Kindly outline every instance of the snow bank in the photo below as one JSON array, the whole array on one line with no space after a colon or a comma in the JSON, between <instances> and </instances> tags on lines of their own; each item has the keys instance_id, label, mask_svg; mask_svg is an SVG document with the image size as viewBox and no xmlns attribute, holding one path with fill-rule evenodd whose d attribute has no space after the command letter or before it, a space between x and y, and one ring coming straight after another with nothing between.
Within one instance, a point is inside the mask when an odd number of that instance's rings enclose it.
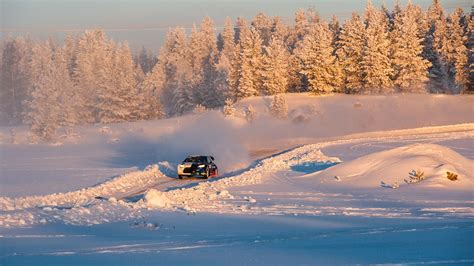
<instances>
[{"instance_id":1,"label":"snow bank","mask_svg":"<svg viewBox=\"0 0 474 266\"><path fill-rule=\"evenodd\" d=\"M170 206L171 204L170 200L167 198L166 194L162 192L155 189L150 189L145 195L144 199L147 206L151 208L166 208Z\"/></svg>"},{"instance_id":2,"label":"snow bank","mask_svg":"<svg viewBox=\"0 0 474 266\"><path fill-rule=\"evenodd\" d=\"M316 179L325 185L344 186L354 188L360 187L371 188L375 188L383 186L382 182L387 185L399 184L401 189L409 186L419 188L432 188L454 190L472 191L474 184L473 169L474 161L466 158L454 151L446 147L433 144L415 144L367 155L348 162L341 163L326 170L315 174L307 175L306 178L311 179ZM410 180L409 173L414 170L424 174L420 182L408 184L405 180ZM447 178L447 171L458 175L457 180L453 181ZM337 175L340 180L334 179Z\"/></svg>"},{"instance_id":3,"label":"snow bank","mask_svg":"<svg viewBox=\"0 0 474 266\"><path fill-rule=\"evenodd\" d=\"M117 199L138 194L166 178L159 170L157 165L148 166L144 171L137 171L126 174L92 187L66 193L57 193L41 196L35 196L16 198L0 197L0 226L23 226L40 223L59 221L74 224L95 224L134 217L136 213L129 208L141 207Z\"/></svg>"}]
</instances>

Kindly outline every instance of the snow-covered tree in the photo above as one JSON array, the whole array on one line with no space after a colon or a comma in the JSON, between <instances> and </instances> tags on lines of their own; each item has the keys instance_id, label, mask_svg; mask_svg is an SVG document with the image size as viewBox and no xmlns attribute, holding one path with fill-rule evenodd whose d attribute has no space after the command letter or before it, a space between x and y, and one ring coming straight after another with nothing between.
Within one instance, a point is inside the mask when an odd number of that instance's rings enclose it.
<instances>
[{"instance_id":1,"label":"snow-covered tree","mask_svg":"<svg viewBox=\"0 0 474 266\"><path fill-rule=\"evenodd\" d=\"M101 123L112 123L137 120L139 117L139 108L138 85L135 67L131 52L127 44L119 44L117 48L112 51L111 60L101 69L102 81L99 85L98 106L98 118Z\"/></svg>"},{"instance_id":2,"label":"snow-covered tree","mask_svg":"<svg viewBox=\"0 0 474 266\"><path fill-rule=\"evenodd\" d=\"M363 88L365 93L385 93L391 91L392 85L390 77L392 74L392 69L389 56L390 54L390 41L388 35L388 22L384 14L373 6L370 0L369 1L365 13L365 22L366 26L365 37L365 44L362 52L361 67L363 82Z\"/></svg>"},{"instance_id":3,"label":"snow-covered tree","mask_svg":"<svg viewBox=\"0 0 474 266\"><path fill-rule=\"evenodd\" d=\"M241 17L238 17L236 20L235 24L234 33L234 40L236 43L241 42L239 41L243 38L241 36L247 35L249 31L249 26L245 18Z\"/></svg>"},{"instance_id":4,"label":"snow-covered tree","mask_svg":"<svg viewBox=\"0 0 474 266\"><path fill-rule=\"evenodd\" d=\"M225 103L222 111L225 117L226 116L234 116L236 110L234 106L234 101L231 99L229 98L225 100Z\"/></svg>"},{"instance_id":5,"label":"snow-covered tree","mask_svg":"<svg viewBox=\"0 0 474 266\"><path fill-rule=\"evenodd\" d=\"M158 60L156 56L149 50L144 47L142 47L138 53L134 55L134 62L140 67L144 74L150 73Z\"/></svg>"},{"instance_id":6,"label":"snow-covered tree","mask_svg":"<svg viewBox=\"0 0 474 266\"><path fill-rule=\"evenodd\" d=\"M448 18L447 29L446 56L448 67L448 72L450 80L450 91L454 93L459 93L464 90L465 90L468 85L469 70L468 65L468 50L466 46L468 36L463 23L466 19L463 11L461 8L457 8Z\"/></svg>"},{"instance_id":7,"label":"snow-covered tree","mask_svg":"<svg viewBox=\"0 0 474 266\"><path fill-rule=\"evenodd\" d=\"M342 76L340 67L333 53L332 40L332 35L327 24L320 23L314 26L312 31L306 36L295 52L300 61L302 68L301 73L307 78L309 85L309 90L316 94L320 94L327 93L339 90Z\"/></svg>"},{"instance_id":8,"label":"snow-covered tree","mask_svg":"<svg viewBox=\"0 0 474 266\"><path fill-rule=\"evenodd\" d=\"M272 100L270 104L270 112L273 116L278 118L283 119L288 117L288 107L285 99L283 94L278 94L274 96L273 96Z\"/></svg>"},{"instance_id":9,"label":"snow-covered tree","mask_svg":"<svg viewBox=\"0 0 474 266\"><path fill-rule=\"evenodd\" d=\"M290 30L289 35L287 40L287 44L292 50L296 48L298 43L302 41L309 31L309 23L306 14L307 13L303 10L299 10L295 12L295 21L294 25Z\"/></svg>"},{"instance_id":10,"label":"snow-covered tree","mask_svg":"<svg viewBox=\"0 0 474 266\"><path fill-rule=\"evenodd\" d=\"M273 38L268 46L264 48L265 52L264 52L262 72L263 86L263 92L268 95L283 93L287 91L288 81L288 68L289 53L285 47L283 41L277 38Z\"/></svg>"},{"instance_id":11,"label":"snow-covered tree","mask_svg":"<svg viewBox=\"0 0 474 266\"><path fill-rule=\"evenodd\" d=\"M251 26L257 31L259 35L262 40L262 44L265 46L269 45L271 38L272 25L272 21L271 18L267 17L264 13L260 12L253 19L251 23Z\"/></svg>"},{"instance_id":12,"label":"snow-covered tree","mask_svg":"<svg viewBox=\"0 0 474 266\"><path fill-rule=\"evenodd\" d=\"M23 120L24 108L23 102L27 99L28 95L32 93L27 90L30 86L31 71L30 66L31 64L33 43L31 39L21 37L13 38L10 37L5 39L2 48L2 62L0 80L0 118L12 125L17 125Z\"/></svg>"},{"instance_id":13,"label":"snow-covered tree","mask_svg":"<svg viewBox=\"0 0 474 266\"><path fill-rule=\"evenodd\" d=\"M362 53L365 43L365 28L363 22L358 14L353 13L351 19L347 21L342 28L339 37L336 54L343 70L343 81L346 93L358 93L362 91L363 87L363 80L361 64L360 63L362 59Z\"/></svg>"},{"instance_id":14,"label":"snow-covered tree","mask_svg":"<svg viewBox=\"0 0 474 266\"><path fill-rule=\"evenodd\" d=\"M447 28L445 14L439 0L434 0L427 12L426 19L428 31L425 38L424 45L424 57L430 61L431 65L429 69L429 78L430 76L429 87L430 91L436 93L448 91L449 86L448 81L449 80L446 61L447 33Z\"/></svg>"},{"instance_id":15,"label":"snow-covered tree","mask_svg":"<svg viewBox=\"0 0 474 266\"><path fill-rule=\"evenodd\" d=\"M252 105L250 103L244 110L244 115L246 120L250 123L251 123L255 120L256 116L256 112Z\"/></svg>"},{"instance_id":16,"label":"snow-covered tree","mask_svg":"<svg viewBox=\"0 0 474 266\"><path fill-rule=\"evenodd\" d=\"M469 18L468 16L467 29L467 33L468 37L467 41L468 53L468 61L469 75L468 84L463 92L463 93L474 94L474 7L471 7L471 12Z\"/></svg>"},{"instance_id":17,"label":"snow-covered tree","mask_svg":"<svg viewBox=\"0 0 474 266\"><path fill-rule=\"evenodd\" d=\"M193 112L195 114L201 114L205 112L206 110L206 109L203 105L199 104L198 104L194 107Z\"/></svg>"},{"instance_id":18,"label":"snow-covered tree","mask_svg":"<svg viewBox=\"0 0 474 266\"><path fill-rule=\"evenodd\" d=\"M229 79L232 72L232 62L234 59L235 42L234 41L234 31L231 19L227 17L225 21L225 26L223 31L220 35L219 42L221 47L216 68L216 74L214 82L214 85L221 99L220 100L224 99L228 97L232 97L231 93L229 92L230 88Z\"/></svg>"},{"instance_id":19,"label":"snow-covered tree","mask_svg":"<svg viewBox=\"0 0 474 266\"><path fill-rule=\"evenodd\" d=\"M261 88L262 81L261 77L262 57L262 41L257 31L253 28L244 34L241 35L241 39L235 50L232 71L229 81L235 98L241 98L258 95Z\"/></svg>"},{"instance_id":20,"label":"snow-covered tree","mask_svg":"<svg viewBox=\"0 0 474 266\"><path fill-rule=\"evenodd\" d=\"M163 65L160 64L153 68L152 72L147 74L144 80L140 85L140 94L141 98L140 111L141 114L140 119L153 119L160 118L164 117L164 111L161 100L163 90L166 79L164 72Z\"/></svg>"},{"instance_id":21,"label":"snow-covered tree","mask_svg":"<svg viewBox=\"0 0 474 266\"><path fill-rule=\"evenodd\" d=\"M286 25L284 23L281 17L275 16L272 20L271 36L274 38L276 38L284 41L287 39L289 32L289 27Z\"/></svg>"},{"instance_id":22,"label":"snow-covered tree","mask_svg":"<svg viewBox=\"0 0 474 266\"><path fill-rule=\"evenodd\" d=\"M86 31L80 38L77 45L77 55L76 66L73 75L74 81L77 88L77 100L80 107L78 110L78 116L80 119L79 123L94 123L98 121L98 115L99 111L98 106L98 98L101 88L101 83L104 83L104 75L100 72L112 64L112 52L115 48L115 44L108 40L102 30L94 30L92 31Z\"/></svg>"},{"instance_id":23,"label":"snow-covered tree","mask_svg":"<svg viewBox=\"0 0 474 266\"><path fill-rule=\"evenodd\" d=\"M391 41L391 57L393 70L392 77L394 86L401 92L421 92L426 91L425 83L428 79L428 69L430 62L422 57L423 48L422 44L422 40L418 37L419 31L417 23L416 10L410 0L405 10L396 10L393 20L393 30L390 35Z\"/></svg>"},{"instance_id":24,"label":"snow-covered tree","mask_svg":"<svg viewBox=\"0 0 474 266\"><path fill-rule=\"evenodd\" d=\"M195 102L193 96L193 70L190 63L188 47L185 30L182 28L177 28L170 31L167 35L165 43L160 52L159 62L154 68L161 68L165 77L162 94L163 100L167 105L168 112L172 114L183 114L190 111L194 108Z\"/></svg>"},{"instance_id":25,"label":"snow-covered tree","mask_svg":"<svg viewBox=\"0 0 474 266\"><path fill-rule=\"evenodd\" d=\"M31 130L35 135L44 140L51 141L55 136L61 122L62 111L60 101L61 82L56 75L61 71L54 65L53 56L53 52L48 42L43 44L36 44L33 48L33 55L31 65L32 70L31 85L31 98L26 102L27 110L25 119ZM67 69L62 70L67 74Z\"/></svg>"}]
</instances>

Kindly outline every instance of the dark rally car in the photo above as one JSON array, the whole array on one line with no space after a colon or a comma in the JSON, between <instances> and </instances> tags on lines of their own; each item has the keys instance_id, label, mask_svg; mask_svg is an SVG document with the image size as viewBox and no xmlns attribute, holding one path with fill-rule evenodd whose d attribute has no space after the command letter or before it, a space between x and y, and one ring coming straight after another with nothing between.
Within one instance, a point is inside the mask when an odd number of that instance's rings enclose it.
<instances>
[{"instance_id":1,"label":"dark rally car","mask_svg":"<svg viewBox=\"0 0 474 266\"><path fill-rule=\"evenodd\" d=\"M214 177L218 175L218 169L214 161L214 156L203 156L195 155L193 156L189 156L180 164L179 164L177 168L178 178L181 179L184 177L201 177L206 178Z\"/></svg>"}]
</instances>

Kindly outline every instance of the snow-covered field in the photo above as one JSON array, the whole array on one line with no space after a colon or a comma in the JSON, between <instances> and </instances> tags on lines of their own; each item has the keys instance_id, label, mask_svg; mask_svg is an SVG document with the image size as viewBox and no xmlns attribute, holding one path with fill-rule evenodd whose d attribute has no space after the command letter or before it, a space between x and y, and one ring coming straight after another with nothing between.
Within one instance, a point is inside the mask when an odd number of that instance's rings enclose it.
<instances>
[{"instance_id":1,"label":"snow-covered field","mask_svg":"<svg viewBox=\"0 0 474 266\"><path fill-rule=\"evenodd\" d=\"M25 128L16 128L13 141L8 128L1 128L0 167L0 264L95 264L99 265L146 264L409 264L431 263L436 264L472 265L474 240L474 97L421 95L367 96L338 95L317 97L301 94L288 94L289 118L285 120L272 119L266 110L268 98L255 97L239 103L236 117L224 117L216 111L163 120L77 128L77 136L60 138L56 144L29 144ZM207 181L196 179L176 180L175 167L187 154L213 154L220 169L221 177ZM257 119L249 124L239 112L250 103L257 111Z\"/></svg>"}]
</instances>

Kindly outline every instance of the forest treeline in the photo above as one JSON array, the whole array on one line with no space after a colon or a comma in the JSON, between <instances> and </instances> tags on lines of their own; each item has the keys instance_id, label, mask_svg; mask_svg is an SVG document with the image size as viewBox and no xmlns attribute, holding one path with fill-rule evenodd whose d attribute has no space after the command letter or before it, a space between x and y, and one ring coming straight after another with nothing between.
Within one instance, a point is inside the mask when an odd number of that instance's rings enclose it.
<instances>
[{"instance_id":1,"label":"forest treeline","mask_svg":"<svg viewBox=\"0 0 474 266\"><path fill-rule=\"evenodd\" d=\"M292 25L285 24L280 17L269 17L262 13L257 14L250 22L240 17L233 21L227 17L223 31L217 32L212 20L208 16L188 34L183 27L169 30L164 44L156 55L145 48L133 53L126 43L117 43L107 37L103 30L91 30L75 36L69 34L61 44L52 40L40 41L26 37L4 38L0 44L0 103L1 121L10 125L27 124L35 135L43 139L52 139L60 127L69 130L77 124L109 123L152 119L184 114L196 108L214 109L246 97L258 95L275 95L286 92L369 94L421 92L454 94L461 93L473 93L474 75L474 13L466 14L460 7L448 15L437 0L426 11L409 1L405 7L397 3L393 9L374 7L369 0L364 14L355 14L341 23L335 16L329 21L322 20L314 9L296 11Z\"/></svg>"}]
</instances>

